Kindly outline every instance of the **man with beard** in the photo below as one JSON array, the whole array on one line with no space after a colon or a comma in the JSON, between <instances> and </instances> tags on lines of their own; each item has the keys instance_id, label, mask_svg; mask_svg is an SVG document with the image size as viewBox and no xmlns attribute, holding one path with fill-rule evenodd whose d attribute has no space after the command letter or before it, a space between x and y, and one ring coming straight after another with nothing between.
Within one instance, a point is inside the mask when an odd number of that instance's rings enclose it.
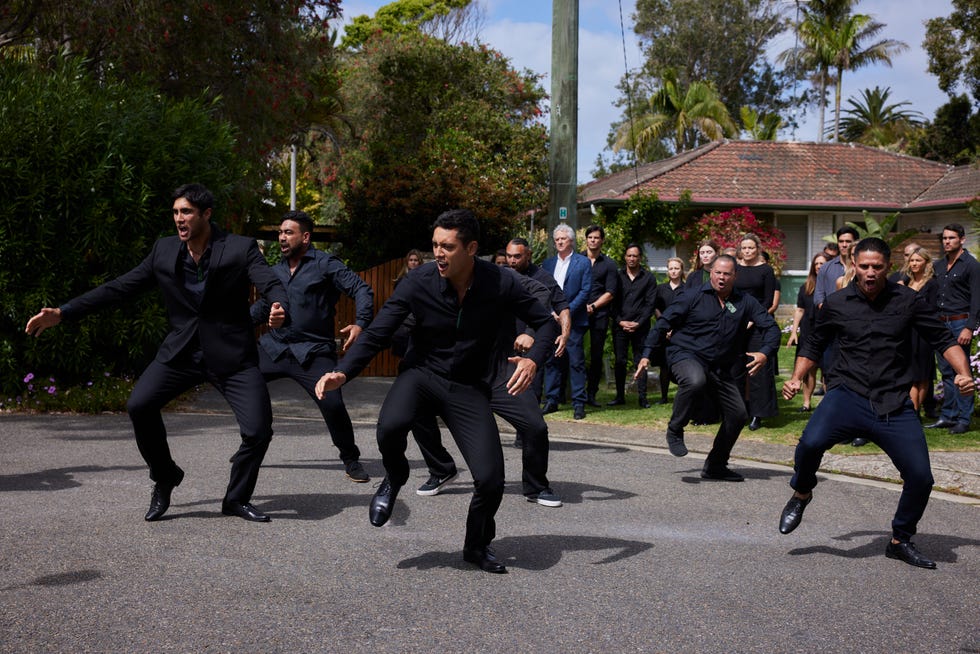
<instances>
[{"instance_id":1,"label":"man with beard","mask_svg":"<svg viewBox=\"0 0 980 654\"><path fill-rule=\"evenodd\" d=\"M812 499L812 490L817 484L817 473L824 451L856 434L863 434L885 451L903 478L903 489L892 524L892 538L886 547L885 556L919 567L934 569L937 565L918 551L911 539L924 512L934 482L924 433L909 394L914 378L911 363L911 329L915 329L944 359L955 372L953 383L960 394L972 395L975 386L966 355L925 298L908 287L887 281L891 249L882 239L865 237L854 248L855 278L849 285L826 299L814 327L799 350L792 376L783 386L783 397L790 401L801 388L803 378L816 365L825 344L836 337L840 353L828 382L828 390L808 422L796 447L794 473L790 483L795 492L780 514L779 533L788 534L800 525L804 509Z\"/></svg>"},{"instance_id":2,"label":"man with beard","mask_svg":"<svg viewBox=\"0 0 980 654\"><path fill-rule=\"evenodd\" d=\"M270 519L250 504L261 464L273 434L270 398L259 368L253 327L249 318L249 296L253 285L271 302L274 313L269 326L280 326L286 315L287 295L259 251L254 239L227 233L211 222L214 196L201 184L186 184L173 193L173 217L177 234L157 240L148 256L132 270L56 308L44 308L27 323L26 332L35 336L63 321L74 321L98 309L123 302L155 286L161 291L170 329L154 358L136 382L127 404L139 452L149 467L150 477L155 483L145 521L159 521L169 508L173 489L181 483L185 473L172 459L161 411L164 406L184 392L207 380L222 394L234 412L240 428L241 445L231 459L231 475L222 505L222 513L264 523Z\"/></svg>"},{"instance_id":3,"label":"man with beard","mask_svg":"<svg viewBox=\"0 0 980 654\"><path fill-rule=\"evenodd\" d=\"M345 467L347 476L354 482L366 482L370 479L359 460L360 452L355 442L353 426L339 389L326 394L322 399L316 398L315 385L321 376L336 367L337 357L334 330L335 307L341 293L353 299L356 305L356 323L339 330L347 337L342 348L346 351L373 319L373 290L336 257L314 247L311 240L315 225L304 211L290 211L283 216L279 231L279 242L282 258L273 270L286 290L292 310L288 323L263 335L259 342L259 367L266 381L287 377L297 382L315 400ZM254 323L264 323L270 315L270 302L261 300L252 305L251 312Z\"/></svg>"}]
</instances>

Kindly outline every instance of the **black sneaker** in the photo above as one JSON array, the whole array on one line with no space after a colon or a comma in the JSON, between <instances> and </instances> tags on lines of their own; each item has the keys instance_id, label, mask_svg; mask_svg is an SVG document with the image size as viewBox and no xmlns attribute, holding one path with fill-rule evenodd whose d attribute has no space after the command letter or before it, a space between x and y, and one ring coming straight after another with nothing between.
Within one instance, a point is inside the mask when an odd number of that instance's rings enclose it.
<instances>
[{"instance_id":1,"label":"black sneaker","mask_svg":"<svg viewBox=\"0 0 980 654\"><path fill-rule=\"evenodd\" d=\"M369 482L370 478L361 464L358 460L354 460L345 463L346 475L353 481L359 483Z\"/></svg>"},{"instance_id":2,"label":"black sneaker","mask_svg":"<svg viewBox=\"0 0 980 654\"><path fill-rule=\"evenodd\" d=\"M441 478L431 474L427 481L416 490L417 494L421 496L435 496L442 492L443 488L457 476L458 472L454 471L453 473Z\"/></svg>"},{"instance_id":3,"label":"black sneaker","mask_svg":"<svg viewBox=\"0 0 980 654\"><path fill-rule=\"evenodd\" d=\"M528 502L536 503L548 507L558 507L562 506L562 501L560 497L549 488L535 494L527 495L526 498Z\"/></svg>"},{"instance_id":4,"label":"black sneaker","mask_svg":"<svg viewBox=\"0 0 980 654\"><path fill-rule=\"evenodd\" d=\"M732 470L726 466L714 467L710 467L706 465L702 470L700 476L704 479L709 480L733 482L740 482L744 481L744 477L740 474Z\"/></svg>"}]
</instances>

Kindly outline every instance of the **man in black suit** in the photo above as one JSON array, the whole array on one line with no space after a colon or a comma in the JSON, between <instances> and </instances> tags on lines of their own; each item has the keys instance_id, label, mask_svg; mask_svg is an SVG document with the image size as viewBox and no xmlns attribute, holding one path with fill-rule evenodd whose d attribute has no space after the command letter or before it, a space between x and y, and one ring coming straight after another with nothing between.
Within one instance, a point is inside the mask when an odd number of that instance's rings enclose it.
<instances>
[{"instance_id":1,"label":"man in black suit","mask_svg":"<svg viewBox=\"0 0 980 654\"><path fill-rule=\"evenodd\" d=\"M259 368L255 338L249 311L249 297L252 284L279 309L285 309L287 294L259 251L254 239L226 233L210 222L214 201L213 194L200 184L187 184L174 191L173 214L177 235L158 239L147 257L132 270L56 308L44 308L27 322L26 332L35 336L65 320L75 320L94 311L126 300L155 286L161 290L171 328L155 357L137 381L127 404L138 446L155 484L146 521L159 520L169 508L172 490L181 483L184 474L171 457L160 409L181 393L207 380L227 399L239 423L242 443L232 458L231 476L222 505L222 513L254 521L270 521L250 503L261 464L272 435L272 415L269 393ZM285 310L278 310L269 325L277 328L285 319Z\"/></svg>"}]
</instances>

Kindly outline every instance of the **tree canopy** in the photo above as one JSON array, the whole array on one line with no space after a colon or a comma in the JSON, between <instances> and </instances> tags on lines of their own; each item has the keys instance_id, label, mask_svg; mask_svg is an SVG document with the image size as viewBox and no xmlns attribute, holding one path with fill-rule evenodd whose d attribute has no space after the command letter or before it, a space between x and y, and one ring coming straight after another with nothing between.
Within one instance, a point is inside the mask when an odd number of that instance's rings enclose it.
<instances>
[{"instance_id":1,"label":"tree canopy","mask_svg":"<svg viewBox=\"0 0 980 654\"><path fill-rule=\"evenodd\" d=\"M923 45L929 57L929 72L939 77L939 88L951 96L956 95L958 86L962 85L973 98L975 102L980 102L980 0L952 0L954 9L950 16L931 19L926 23L927 31Z\"/></svg>"},{"instance_id":2,"label":"tree canopy","mask_svg":"<svg viewBox=\"0 0 980 654\"><path fill-rule=\"evenodd\" d=\"M381 33L371 37L359 50L344 56L342 93L358 136L345 144L338 158L324 153L328 189L333 189L344 204L340 226L346 254L355 266L366 266L402 255L410 247L426 247L431 237L431 223L440 212L453 207L471 208L481 219L483 249L499 248L511 236L523 211L544 205L546 199L547 139L540 106L545 95L535 74L515 71L501 54L482 45L453 45L418 32L394 35Z\"/></svg>"},{"instance_id":3,"label":"tree canopy","mask_svg":"<svg viewBox=\"0 0 980 654\"><path fill-rule=\"evenodd\" d=\"M340 15L340 0L207 0L141 0L137 2L108 2L104 0L13 0L0 15L0 26L6 30L0 46L27 44L37 49L39 61L46 61L51 54L62 52L82 56L88 68L99 77L150 84L169 97L220 99L218 114L236 127L239 150L255 162L288 142L291 135L318 121L321 105L320 72L334 48L327 24Z\"/></svg>"}]
</instances>

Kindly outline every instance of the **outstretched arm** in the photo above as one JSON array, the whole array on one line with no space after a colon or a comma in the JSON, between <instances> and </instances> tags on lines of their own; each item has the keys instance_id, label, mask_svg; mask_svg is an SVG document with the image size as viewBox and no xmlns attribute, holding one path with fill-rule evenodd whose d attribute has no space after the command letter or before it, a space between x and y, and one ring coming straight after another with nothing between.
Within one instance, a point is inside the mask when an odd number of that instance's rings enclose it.
<instances>
[{"instance_id":1,"label":"outstretched arm","mask_svg":"<svg viewBox=\"0 0 980 654\"><path fill-rule=\"evenodd\" d=\"M59 325L62 319L60 308L42 308L40 312L31 318L28 322L26 326L25 332L32 336L39 336L44 330Z\"/></svg>"}]
</instances>

